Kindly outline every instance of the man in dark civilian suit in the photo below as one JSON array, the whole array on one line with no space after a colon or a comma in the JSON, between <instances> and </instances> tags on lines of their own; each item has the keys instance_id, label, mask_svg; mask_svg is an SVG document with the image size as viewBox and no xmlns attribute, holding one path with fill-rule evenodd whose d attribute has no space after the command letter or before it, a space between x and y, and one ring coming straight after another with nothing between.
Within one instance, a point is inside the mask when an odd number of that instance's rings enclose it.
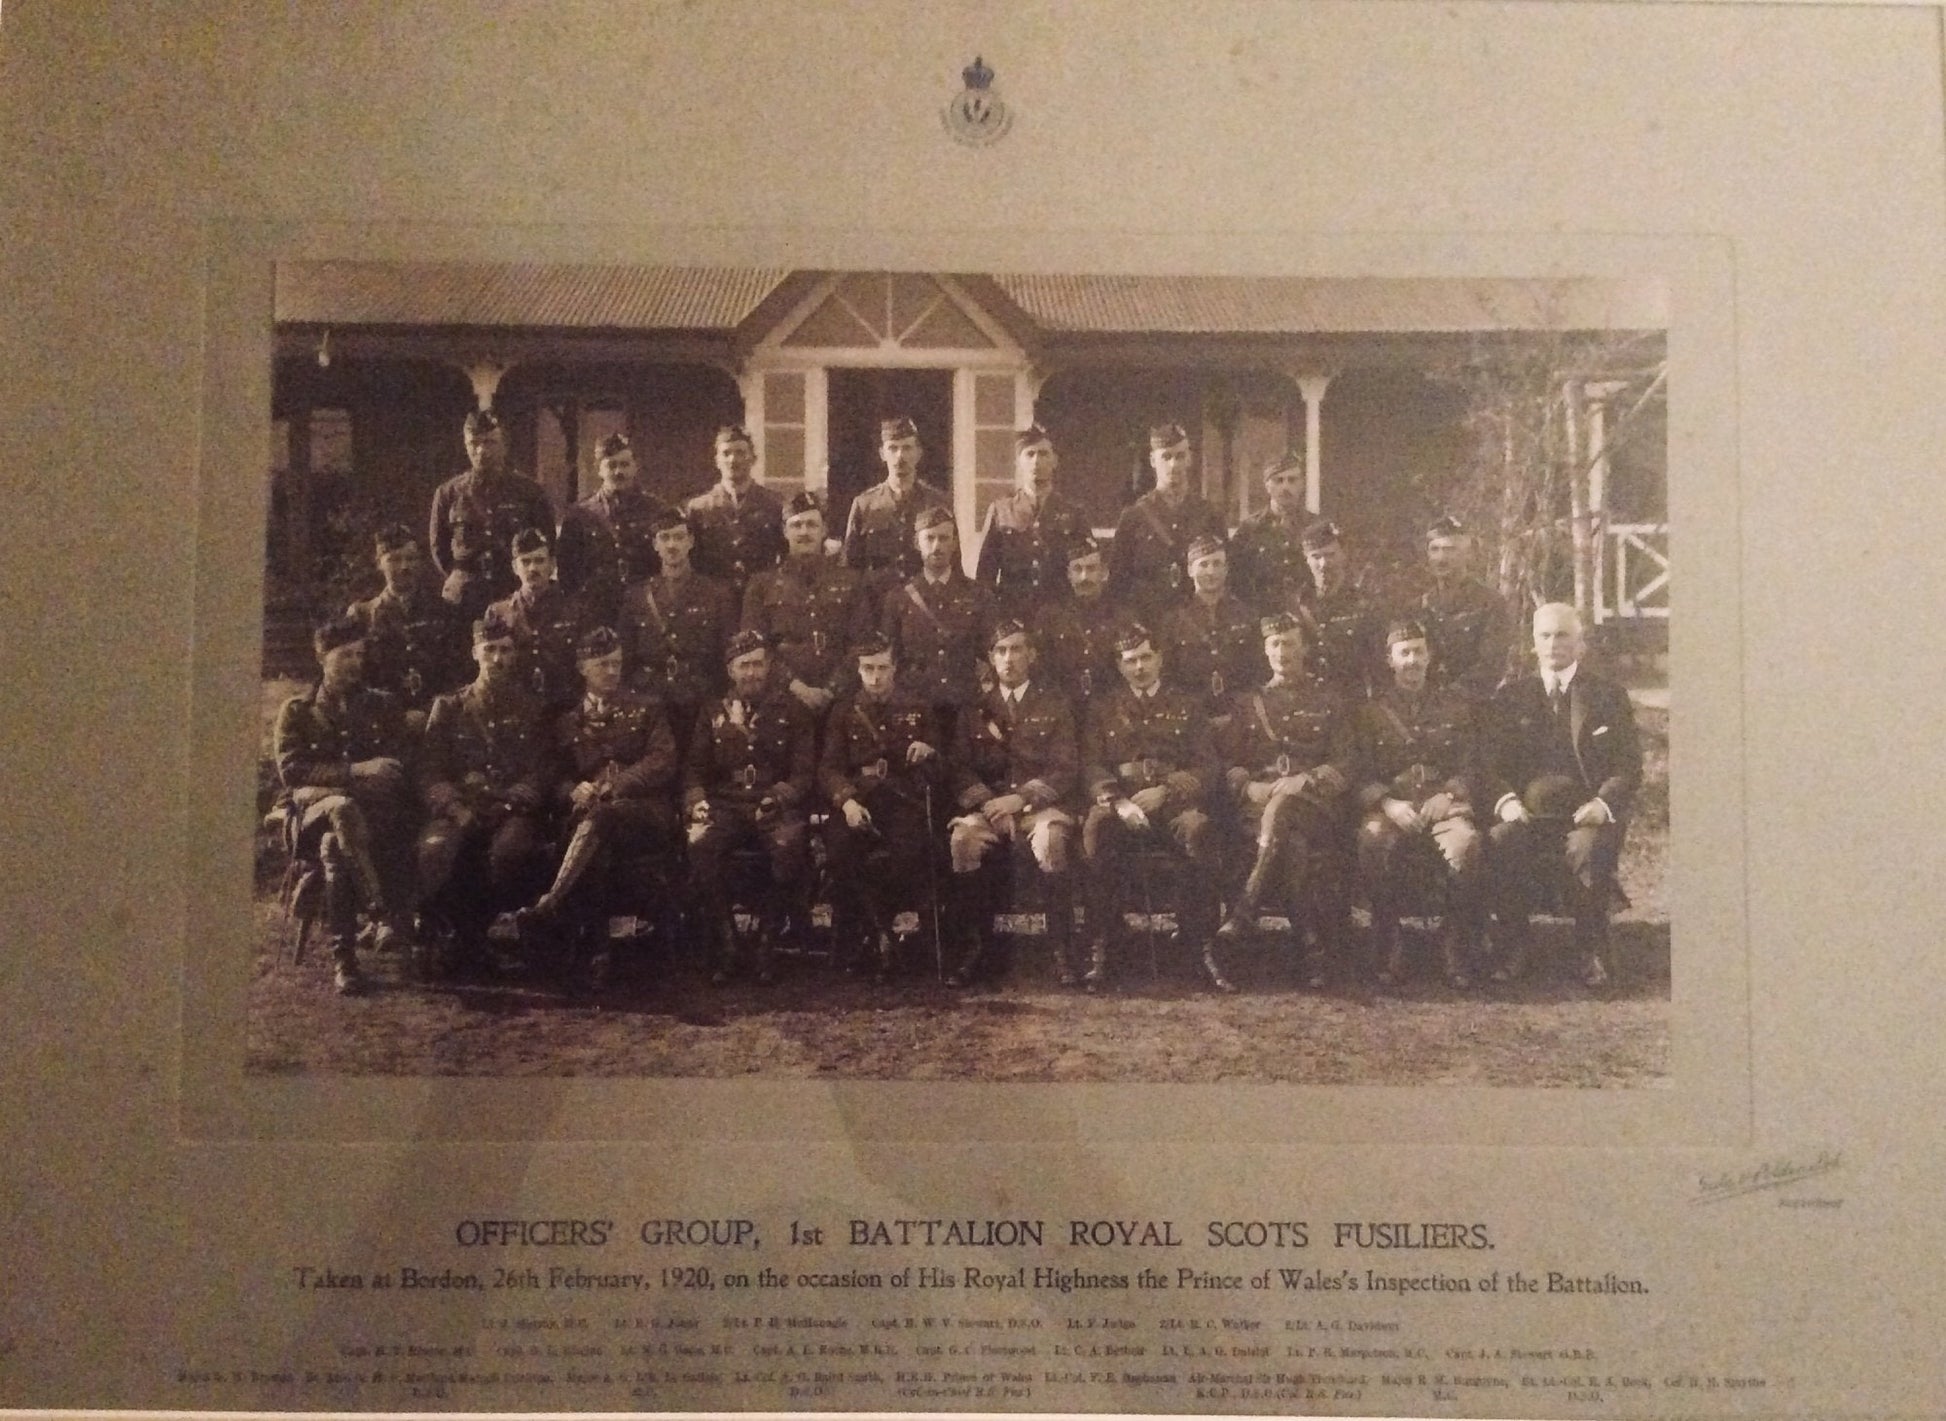
<instances>
[{"instance_id":1,"label":"man in dark civilian suit","mask_svg":"<svg viewBox=\"0 0 1946 1421\"><path fill-rule=\"evenodd\" d=\"M1567 909L1573 915L1581 981L1592 990L1606 984L1607 909L1632 801L1642 775L1641 751L1627 691L1581 666L1586 644L1577 612L1566 604L1550 603L1535 611L1532 635L1540 671L1505 685L1490 706L1488 760L1495 824L1489 837L1497 881L1496 904L1506 952L1491 976L1502 983L1517 979L1524 971L1529 941L1528 919L1542 875L1565 864Z\"/></svg>"}]
</instances>

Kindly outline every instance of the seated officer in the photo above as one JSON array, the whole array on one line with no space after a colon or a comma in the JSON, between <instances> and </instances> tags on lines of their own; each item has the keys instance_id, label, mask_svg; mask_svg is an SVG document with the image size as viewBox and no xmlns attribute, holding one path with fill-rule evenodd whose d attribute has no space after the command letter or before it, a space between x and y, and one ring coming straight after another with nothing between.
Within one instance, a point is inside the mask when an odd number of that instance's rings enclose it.
<instances>
[{"instance_id":1,"label":"seated officer","mask_svg":"<svg viewBox=\"0 0 1946 1421\"><path fill-rule=\"evenodd\" d=\"M965 575L960 564L956 527L948 510L931 507L918 514L915 541L921 560L921 571L884 599L879 626L896 650L906 691L933 707L942 741L950 737L960 709L978 697L984 677L982 651L993 620L992 593Z\"/></svg>"},{"instance_id":2,"label":"seated officer","mask_svg":"<svg viewBox=\"0 0 1946 1421\"><path fill-rule=\"evenodd\" d=\"M1026 843L1041 874L1042 898L1060 986L1073 987L1071 866L1075 820L1066 808L1078 782L1079 750L1070 702L1032 675L1037 654L1028 630L1011 618L994 627L988 654L996 683L961 717L953 760L954 794L962 815L951 822L954 919L970 924L969 947L949 980L954 985L968 981L992 947L992 925L999 898L995 879L1005 866L1003 845Z\"/></svg>"},{"instance_id":3,"label":"seated officer","mask_svg":"<svg viewBox=\"0 0 1946 1421\"><path fill-rule=\"evenodd\" d=\"M1285 611L1262 619L1260 630L1271 677L1260 689L1239 698L1224 740L1227 781L1243 826L1255 837L1256 851L1251 871L1218 939L1235 940L1251 931L1265 906L1285 912L1300 935L1312 939L1303 974L1308 986L1324 986L1328 966L1343 953L1349 926L1349 792L1355 771L1355 743L1350 707L1339 688L1306 669L1304 626L1296 616Z\"/></svg>"},{"instance_id":4,"label":"seated officer","mask_svg":"<svg viewBox=\"0 0 1946 1421\"><path fill-rule=\"evenodd\" d=\"M1300 539L1309 519L1304 502L1306 487L1306 463L1303 451L1292 449L1268 461L1262 473L1269 504L1243 519L1231 540L1231 589L1262 616L1297 609L1312 580Z\"/></svg>"},{"instance_id":5,"label":"seated officer","mask_svg":"<svg viewBox=\"0 0 1946 1421\"><path fill-rule=\"evenodd\" d=\"M516 630L492 609L475 626L473 652L479 675L469 686L436 699L429 716L421 758L421 796L431 816L417 842L421 909L444 919L459 936L462 952L475 953L494 914L528 901L545 879L548 863L546 808L555 773L546 709L523 673L524 660Z\"/></svg>"},{"instance_id":6,"label":"seated officer","mask_svg":"<svg viewBox=\"0 0 1946 1421\"><path fill-rule=\"evenodd\" d=\"M526 529L512 540L513 561L520 586L512 595L493 604L491 608L516 639L521 655L521 673L549 710L565 710L577 700L580 688L575 668L575 651L587 622L578 601L556 582L553 549L542 529Z\"/></svg>"},{"instance_id":7,"label":"seated officer","mask_svg":"<svg viewBox=\"0 0 1946 1421\"><path fill-rule=\"evenodd\" d=\"M1131 613L1109 594L1109 570L1099 542L1085 533L1068 546L1066 568L1071 595L1044 604L1032 625L1037 660L1036 669L1041 678L1072 700L1078 720L1095 698L1121 684L1115 644Z\"/></svg>"},{"instance_id":8,"label":"seated officer","mask_svg":"<svg viewBox=\"0 0 1946 1421\"><path fill-rule=\"evenodd\" d=\"M563 513L556 549L559 582L593 621L612 626L619 613L621 595L627 585L653 575L658 569L654 538L657 515L667 511L667 505L640 487L638 463L626 437L611 433L596 446L600 486L595 493L571 506Z\"/></svg>"},{"instance_id":9,"label":"seated officer","mask_svg":"<svg viewBox=\"0 0 1946 1421\"><path fill-rule=\"evenodd\" d=\"M1536 610L1531 628L1540 671L1504 685L1488 709L1485 774L1496 820L1489 835L1497 918L1507 939L1506 956L1491 975L1500 983L1515 980L1523 974L1529 942L1529 917L1542 878L1563 867L1582 980L1591 990L1605 985L1608 904L1632 802L1642 776L1642 758L1630 700L1625 689L1582 666L1585 644L1578 613L1568 604L1549 603Z\"/></svg>"},{"instance_id":10,"label":"seated officer","mask_svg":"<svg viewBox=\"0 0 1946 1421\"><path fill-rule=\"evenodd\" d=\"M416 807L405 769L408 735L399 703L390 695L362 684L367 646L360 623L348 615L323 624L313 638L322 673L316 687L287 701L278 714L273 737L274 757L285 800L299 817L296 854L317 853L324 872L326 925L331 936L335 986L340 993L355 993L363 985L355 953L358 914L365 914L375 947L386 949L401 943L405 892L402 848L410 832Z\"/></svg>"},{"instance_id":11,"label":"seated officer","mask_svg":"<svg viewBox=\"0 0 1946 1421\"><path fill-rule=\"evenodd\" d=\"M1431 680L1438 685L1457 684L1478 705L1490 699L1505 677L1514 639L1512 621L1505 600L1467 571L1473 541L1457 519L1442 515L1428 527L1426 537L1428 578L1415 612L1427 629L1432 655Z\"/></svg>"},{"instance_id":12,"label":"seated officer","mask_svg":"<svg viewBox=\"0 0 1946 1421\"><path fill-rule=\"evenodd\" d=\"M397 697L406 710L408 726L419 730L433 698L463 684L470 674L468 623L462 613L440 595L438 585L429 574L416 537L402 524L382 528L375 536L376 563L386 585L376 596L352 603L347 612L363 626L366 645L365 683Z\"/></svg>"},{"instance_id":13,"label":"seated officer","mask_svg":"<svg viewBox=\"0 0 1946 1421\"><path fill-rule=\"evenodd\" d=\"M1258 617L1228 590L1228 554L1222 539L1204 534L1191 542L1184 558L1192 589L1189 599L1169 612L1162 623L1163 654L1172 684L1203 697L1207 715L1214 721L1227 720L1234 696L1260 679L1262 666Z\"/></svg>"},{"instance_id":14,"label":"seated officer","mask_svg":"<svg viewBox=\"0 0 1946 1421\"><path fill-rule=\"evenodd\" d=\"M860 688L839 702L825 726L818 785L835 812L826 825L825 842L833 881L835 930L853 969L870 960L881 978L894 966L890 926L898 910L912 901L916 885L936 882L935 831L930 811L935 786L943 779L944 758L935 744L930 707L900 686L892 645L882 634L872 633L851 648Z\"/></svg>"},{"instance_id":15,"label":"seated officer","mask_svg":"<svg viewBox=\"0 0 1946 1421\"><path fill-rule=\"evenodd\" d=\"M688 855L720 950L715 982L725 983L737 969L730 854L743 845L758 845L768 853L770 876L754 962L758 983L771 983L773 935L801 892L808 865L806 807L813 788L816 724L808 708L772 682L768 650L761 635L747 629L730 638L725 653L730 683L729 695L706 700L697 718L684 771L684 799L689 818Z\"/></svg>"},{"instance_id":16,"label":"seated officer","mask_svg":"<svg viewBox=\"0 0 1946 1421\"><path fill-rule=\"evenodd\" d=\"M1124 929L1130 854L1141 842L1171 843L1193 864L1179 890L1178 912L1185 940L1200 945L1202 964L1215 986L1226 987L1208 947L1217 911L1217 844L1204 801L1220 778L1202 699L1164 683L1162 656L1149 629L1136 623L1117 642L1122 685L1092 706L1083 737L1084 776L1092 803L1083 826L1083 850L1089 873L1088 919L1093 940L1084 985L1092 992L1106 980L1110 938L1120 938Z\"/></svg>"},{"instance_id":17,"label":"seated officer","mask_svg":"<svg viewBox=\"0 0 1946 1421\"><path fill-rule=\"evenodd\" d=\"M675 796L678 769L676 744L663 710L643 694L623 687L623 645L614 630L600 626L582 637L578 650L578 668L586 689L578 705L555 721L555 744L565 777L557 783L557 797L573 830L551 886L514 919L524 939L557 926L585 928L612 898L616 869L654 853L674 858L681 831ZM608 966L605 935L589 967L598 985Z\"/></svg>"},{"instance_id":18,"label":"seated officer","mask_svg":"<svg viewBox=\"0 0 1946 1421\"><path fill-rule=\"evenodd\" d=\"M1312 581L1302 594L1297 612L1304 621L1313 672L1334 684L1354 701L1366 699L1379 676L1381 644L1385 623L1377 603L1355 579L1338 525L1322 518L1307 526L1301 540Z\"/></svg>"},{"instance_id":19,"label":"seated officer","mask_svg":"<svg viewBox=\"0 0 1946 1421\"><path fill-rule=\"evenodd\" d=\"M774 651L775 674L806 709L821 718L854 675L844 652L873 630L869 602L859 574L825 553L825 510L817 495L801 491L785 505L784 530L787 554L778 567L752 575L743 604L742 629L757 631Z\"/></svg>"},{"instance_id":20,"label":"seated officer","mask_svg":"<svg viewBox=\"0 0 1946 1421\"><path fill-rule=\"evenodd\" d=\"M693 532L683 515L666 507L652 517L654 547L662 568L659 575L631 583L623 595L621 633L637 689L662 705L679 744L686 745L700 703L723 687L722 653L736 621L733 600L726 584L692 569Z\"/></svg>"},{"instance_id":21,"label":"seated officer","mask_svg":"<svg viewBox=\"0 0 1946 1421\"><path fill-rule=\"evenodd\" d=\"M1360 792L1363 820L1358 838L1358 865L1371 907L1373 944L1379 982L1390 987L1403 976L1404 961L1399 919L1405 884L1416 871L1431 865L1443 887L1442 970L1455 989L1468 987L1480 937L1482 840L1474 822L1472 781L1477 753L1474 707L1458 686L1434 687L1429 680L1431 657L1426 629L1416 620L1399 619L1387 629L1388 661L1393 674L1393 686L1356 710L1360 758L1366 781Z\"/></svg>"}]
</instances>

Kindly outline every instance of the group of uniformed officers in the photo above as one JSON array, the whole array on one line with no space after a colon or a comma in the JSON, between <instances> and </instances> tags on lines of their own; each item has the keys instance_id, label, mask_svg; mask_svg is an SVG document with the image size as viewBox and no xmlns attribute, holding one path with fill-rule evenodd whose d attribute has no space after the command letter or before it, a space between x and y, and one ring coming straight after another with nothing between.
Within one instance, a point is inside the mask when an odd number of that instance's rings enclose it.
<instances>
[{"instance_id":1,"label":"group of uniformed officers","mask_svg":"<svg viewBox=\"0 0 1946 1421\"><path fill-rule=\"evenodd\" d=\"M1154 488L1127 507L1105 552L1056 483L1056 445L1038 425L1016 434L1018 490L989 508L975 576L966 576L948 495L919 479L920 441L910 420L882 422L883 480L854 499L839 551L830 549L821 499L780 496L754 479L754 443L734 425L715 435L716 486L677 509L648 494L626 438L599 444L600 489L555 520L541 487L509 467L499 422L482 410L464 424L469 468L437 489L425 544L396 524L375 539L384 589L316 630L320 680L281 709L274 749L299 852L318 863L339 991L360 990L359 945L424 951L434 935L479 967L578 940L592 977L607 969L607 918L676 894L701 908L717 979L772 980L774 943L806 925L812 831L822 834L835 937L853 969L892 975L899 914L928 908L946 933L940 965L955 986L998 971L995 913L1030 902L1044 917L1058 982L1095 991L1119 970L1132 911L1170 911L1211 987L1229 992L1228 952L1267 916L1289 920L1303 982L1403 979L1402 915L1439 915L1438 968L1454 988L1521 977L1538 895L1572 915L1579 977L1601 987L1614 871L1642 765L1628 695L1582 664L1583 633L1571 606L1543 605L1531 623L1539 674L1508 674L1513 630L1502 599L1465 572L1470 539L1450 516L1427 529L1424 592L1389 609L1361 585L1337 527L1305 513L1302 455L1274 459L1263 472L1269 504L1234 531L1190 486L1191 442L1175 423L1149 432ZM1354 952L1350 907L1360 884L1372 912L1368 952Z\"/></svg>"}]
</instances>

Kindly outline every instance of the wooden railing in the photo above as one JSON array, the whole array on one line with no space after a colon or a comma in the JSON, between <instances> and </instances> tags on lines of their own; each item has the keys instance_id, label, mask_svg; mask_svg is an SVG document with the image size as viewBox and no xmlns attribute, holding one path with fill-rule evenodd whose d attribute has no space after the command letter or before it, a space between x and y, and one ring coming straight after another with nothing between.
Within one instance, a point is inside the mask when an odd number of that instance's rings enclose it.
<instances>
[{"instance_id":1,"label":"wooden railing","mask_svg":"<svg viewBox=\"0 0 1946 1421\"><path fill-rule=\"evenodd\" d=\"M1595 619L1598 623L1614 620L1668 619L1670 612L1669 524L1665 523L1609 523L1596 549Z\"/></svg>"}]
</instances>

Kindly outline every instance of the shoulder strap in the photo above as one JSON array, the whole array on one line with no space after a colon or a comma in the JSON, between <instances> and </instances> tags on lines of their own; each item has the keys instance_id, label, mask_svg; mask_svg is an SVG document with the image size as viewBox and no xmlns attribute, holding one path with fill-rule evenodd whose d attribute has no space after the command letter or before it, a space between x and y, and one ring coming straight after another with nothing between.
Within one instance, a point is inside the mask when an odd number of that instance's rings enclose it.
<instances>
[{"instance_id":1,"label":"shoulder strap","mask_svg":"<svg viewBox=\"0 0 1946 1421\"><path fill-rule=\"evenodd\" d=\"M918 587L917 579L906 582L905 591L908 597L921 611L937 630L942 626L934 610L928 605Z\"/></svg>"},{"instance_id":2,"label":"shoulder strap","mask_svg":"<svg viewBox=\"0 0 1946 1421\"><path fill-rule=\"evenodd\" d=\"M1270 744L1275 747L1279 742L1268 715L1266 702L1263 692L1260 690L1252 693L1251 699L1258 724Z\"/></svg>"}]
</instances>

